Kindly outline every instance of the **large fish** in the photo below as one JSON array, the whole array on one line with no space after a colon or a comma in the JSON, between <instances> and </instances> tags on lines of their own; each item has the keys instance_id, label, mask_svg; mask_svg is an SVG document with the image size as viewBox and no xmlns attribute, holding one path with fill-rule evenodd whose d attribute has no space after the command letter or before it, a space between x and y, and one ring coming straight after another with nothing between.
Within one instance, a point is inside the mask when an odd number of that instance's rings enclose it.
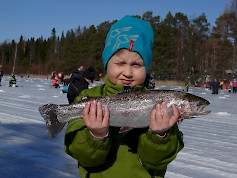
<instances>
[{"instance_id":1,"label":"large fish","mask_svg":"<svg viewBox=\"0 0 237 178\"><path fill-rule=\"evenodd\" d=\"M169 90L149 90L147 91L136 91L120 93L116 95L111 96L97 97L89 97L84 99L80 102L76 104L66 105L47 104L39 107L39 111L46 123L48 129L48 133L51 137L55 137L63 128L65 124L69 121L73 119L82 117L82 112L85 104L91 101L96 100L101 102L103 106L107 105L109 107L110 115L110 125L120 127L127 126L129 127L140 128L149 126L150 115L152 110L155 108L156 104L165 101L169 110L169 114L172 114L171 104L175 104L178 108L181 114L182 119L184 119L208 114L211 111L205 111L204 108L211 103L207 100L198 96L192 94L179 91Z\"/></svg>"}]
</instances>

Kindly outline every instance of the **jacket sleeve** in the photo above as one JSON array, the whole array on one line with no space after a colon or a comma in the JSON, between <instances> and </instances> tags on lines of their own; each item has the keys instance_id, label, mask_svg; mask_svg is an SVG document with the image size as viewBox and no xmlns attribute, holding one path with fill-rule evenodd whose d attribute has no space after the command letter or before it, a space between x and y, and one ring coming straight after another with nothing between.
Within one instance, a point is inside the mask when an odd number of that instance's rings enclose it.
<instances>
[{"instance_id":1,"label":"jacket sleeve","mask_svg":"<svg viewBox=\"0 0 237 178\"><path fill-rule=\"evenodd\" d=\"M165 138L161 138L149 131L145 134L141 134L138 147L138 155L140 160L144 167L148 170L152 170L157 171L166 169L168 164L173 160L176 158L177 154L184 146L180 131L179 130L177 124L170 129Z\"/></svg>"},{"instance_id":2,"label":"jacket sleeve","mask_svg":"<svg viewBox=\"0 0 237 178\"><path fill-rule=\"evenodd\" d=\"M98 166L104 163L110 149L111 142L110 138L106 138L106 140L102 142L94 140L89 131L86 127L83 120L81 119L75 119L69 123L65 133L65 152L74 158L78 161L79 165L81 165L84 167L93 167Z\"/></svg>"}]
</instances>

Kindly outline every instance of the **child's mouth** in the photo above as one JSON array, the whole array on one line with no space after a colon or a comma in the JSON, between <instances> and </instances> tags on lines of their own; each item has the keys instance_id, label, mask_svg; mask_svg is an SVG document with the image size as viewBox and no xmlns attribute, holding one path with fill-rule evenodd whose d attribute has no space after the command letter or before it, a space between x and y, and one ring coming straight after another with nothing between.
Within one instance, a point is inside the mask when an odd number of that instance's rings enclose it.
<instances>
[{"instance_id":1,"label":"child's mouth","mask_svg":"<svg viewBox=\"0 0 237 178\"><path fill-rule=\"evenodd\" d=\"M122 84L125 85L129 85L134 81L132 80L122 80Z\"/></svg>"}]
</instances>

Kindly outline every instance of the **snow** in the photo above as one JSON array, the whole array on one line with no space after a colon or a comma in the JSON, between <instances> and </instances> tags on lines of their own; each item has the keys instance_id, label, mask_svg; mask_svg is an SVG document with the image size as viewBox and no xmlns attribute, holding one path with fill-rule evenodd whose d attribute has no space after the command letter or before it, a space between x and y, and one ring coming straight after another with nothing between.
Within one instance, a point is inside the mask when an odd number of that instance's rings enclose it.
<instances>
[{"instance_id":1,"label":"snow","mask_svg":"<svg viewBox=\"0 0 237 178\"><path fill-rule=\"evenodd\" d=\"M64 152L63 143L64 136L62 131L57 137L53 139L48 136L45 124L37 109L40 106L47 103L66 104L67 102L66 94L60 92L62 89L56 89L50 86L50 80L44 79L22 78L18 77L18 87L8 87L8 83L9 77L4 76L0 90L0 178L74 178L78 178L77 162ZM210 91L205 90L201 88L192 88L191 86L189 93L197 95L209 100L211 104L209 108L212 112L206 116L193 119L185 120L181 123L180 128L184 135L184 140L185 146L174 161L169 164L166 178L233 178L237 177L237 120L237 105L236 107L237 94L229 93L226 91L222 91L217 95L212 95ZM182 87L175 87L157 86L156 89L169 89L182 90ZM95 85L100 83L93 83Z\"/></svg>"}]
</instances>

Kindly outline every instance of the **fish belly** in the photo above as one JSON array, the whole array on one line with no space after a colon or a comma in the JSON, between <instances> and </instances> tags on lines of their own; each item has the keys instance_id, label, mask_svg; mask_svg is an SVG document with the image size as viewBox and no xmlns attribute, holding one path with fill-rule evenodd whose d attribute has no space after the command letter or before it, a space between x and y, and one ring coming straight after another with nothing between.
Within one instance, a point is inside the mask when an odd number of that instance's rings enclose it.
<instances>
[{"instance_id":1,"label":"fish belly","mask_svg":"<svg viewBox=\"0 0 237 178\"><path fill-rule=\"evenodd\" d=\"M136 108L116 109L110 109L110 124L111 126L122 127L128 127L141 128L149 126L151 112L153 108L154 110L154 105L152 105L152 106Z\"/></svg>"}]
</instances>

